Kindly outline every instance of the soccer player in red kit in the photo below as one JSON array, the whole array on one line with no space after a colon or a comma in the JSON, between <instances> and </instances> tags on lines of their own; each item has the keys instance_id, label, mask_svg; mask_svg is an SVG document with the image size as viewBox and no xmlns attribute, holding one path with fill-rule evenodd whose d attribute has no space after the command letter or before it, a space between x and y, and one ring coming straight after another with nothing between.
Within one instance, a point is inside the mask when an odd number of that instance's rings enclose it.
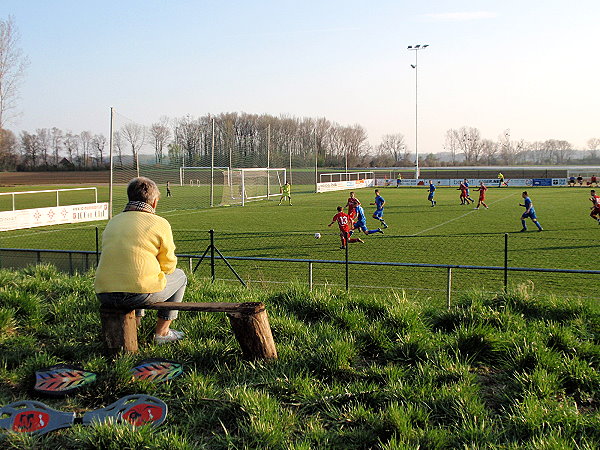
<instances>
[{"instance_id":1,"label":"soccer player in red kit","mask_svg":"<svg viewBox=\"0 0 600 450\"><path fill-rule=\"evenodd\" d=\"M468 204L468 202L466 199L466 187L465 187L463 182L461 181L459 185L458 191L459 189L460 191L460 197L461 205Z\"/></svg>"},{"instance_id":2,"label":"soccer player in red kit","mask_svg":"<svg viewBox=\"0 0 600 450\"><path fill-rule=\"evenodd\" d=\"M479 209L479 206L482 205L487 209L488 209L488 207L485 202L485 195L488 188L484 185L483 180L482 182L481 180L480 185L477 189L479 192L478 206L473 209Z\"/></svg>"},{"instance_id":3,"label":"soccer player in red kit","mask_svg":"<svg viewBox=\"0 0 600 450\"><path fill-rule=\"evenodd\" d=\"M348 209L348 213L347 213L350 217L354 219L356 216L356 212L355 210L356 206L361 205L361 202L356 198L355 193L355 192L350 192L350 197L349 197L346 205L345 205Z\"/></svg>"},{"instance_id":4,"label":"soccer player in red kit","mask_svg":"<svg viewBox=\"0 0 600 450\"><path fill-rule=\"evenodd\" d=\"M350 238L350 232L353 227L353 222L351 217L347 214L343 212L343 208L339 205L337 208L337 214L333 218L331 222L328 226L330 227L337 222L339 227L340 232L341 244L341 249L345 249L347 244L347 243L360 242L364 242L359 238Z\"/></svg>"},{"instance_id":5,"label":"soccer player in red kit","mask_svg":"<svg viewBox=\"0 0 600 450\"><path fill-rule=\"evenodd\" d=\"M600 226L600 196L597 195L595 190L591 190L590 193L591 195L590 200L593 204L591 214L590 212L590 217L598 221L598 222Z\"/></svg>"}]
</instances>

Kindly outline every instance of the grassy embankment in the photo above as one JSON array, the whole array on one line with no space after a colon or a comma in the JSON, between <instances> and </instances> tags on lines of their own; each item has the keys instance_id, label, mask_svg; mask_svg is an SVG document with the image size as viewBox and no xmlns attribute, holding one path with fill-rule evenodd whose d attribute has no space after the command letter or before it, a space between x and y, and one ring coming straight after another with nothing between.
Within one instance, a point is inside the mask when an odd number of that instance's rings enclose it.
<instances>
[{"instance_id":1,"label":"grassy embankment","mask_svg":"<svg viewBox=\"0 0 600 450\"><path fill-rule=\"evenodd\" d=\"M93 293L91 275L69 277L49 267L41 266L16 272L0 270L0 404L35 398L28 390L34 370L56 363L74 363L99 374L99 381L72 398L64 400L40 399L56 409L81 413L104 406L129 393L147 393L163 399L171 409L166 422L160 428L131 430L124 425L78 426L39 437L0 435L1 448L291 448L481 448L598 448L600 444L600 316L585 306L567 299L538 296L526 287L495 295L472 291L449 310L429 309L424 302L396 296L378 298L326 289L309 292L297 285L276 293L252 291L190 279L187 301L265 301L279 352L279 360L267 363L243 361L224 314L182 313L176 325L187 332L188 338L174 345L159 347L150 344L152 317L147 317L139 334L143 343L139 355L106 359L101 352L97 306ZM185 363L184 375L166 384L154 385L131 381L128 371L135 362L148 357L164 357Z\"/></svg>"}]
</instances>

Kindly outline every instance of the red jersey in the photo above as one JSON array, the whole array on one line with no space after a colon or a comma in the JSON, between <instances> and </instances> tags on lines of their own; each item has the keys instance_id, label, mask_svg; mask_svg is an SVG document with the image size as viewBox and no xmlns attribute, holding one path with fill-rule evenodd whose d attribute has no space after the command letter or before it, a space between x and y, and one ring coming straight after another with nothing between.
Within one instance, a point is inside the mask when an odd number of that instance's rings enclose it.
<instances>
[{"instance_id":1,"label":"red jersey","mask_svg":"<svg viewBox=\"0 0 600 450\"><path fill-rule=\"evenodd\" d=\"M350 230L351 219L349 215L343 212L339 212L333 217L332 222L337 222L339 227L340 231L347 232L351 231Z\"/></svg>"},{"instance_id":2,"label":"red jersey","mask_svg":"<svg viewBox=\"0 0 600 450\"><path fill-rule=\"evenodd\" d=\"M488 188L485 186L480 186L478 190L479 190L479 196L482 198L486 197L485 196L485 194Z\"/></svg>"},{"instance_id":3,"label":"red jersey","mask_svg":"<svg viewBox=\"0 0 600 450\"><path fill-rule=\"evenodd\" d=\"M600 209L600 196L596 195L595 195L590 198L590 199L593 203L595 209Z\"/></svg>"},{"instance_id":4,"label":"red jersey","mask_svg":"<svg viewBox=\"0 0 600 450\"><path fill-rule=\"evenodd\" d=\"M350 197L347 202L348 208L348 215L353 216L355 213L355 207L361 204L359 200L356 198Z\"/></svg>"}]
</instances>

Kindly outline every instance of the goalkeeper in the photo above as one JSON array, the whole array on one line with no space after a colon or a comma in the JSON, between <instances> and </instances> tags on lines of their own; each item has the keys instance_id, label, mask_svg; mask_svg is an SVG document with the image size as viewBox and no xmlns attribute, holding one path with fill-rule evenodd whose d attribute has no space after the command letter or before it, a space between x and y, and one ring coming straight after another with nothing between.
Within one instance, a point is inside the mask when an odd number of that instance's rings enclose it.
<instances>
[{"instance_id":1,"label":"goalkeeper","mask_svg":"<svg viewBox=\"0 0 600 450\"><path fill-rule=\"evenodd\" d=\"M279 205L281 205L283 200L287 197L289 202L289 205L292 206L291 199L291 187L290 183L286 181L284 185L280 187L280 191L281 197L279 203Z\"/></svg>"}]
</instances>

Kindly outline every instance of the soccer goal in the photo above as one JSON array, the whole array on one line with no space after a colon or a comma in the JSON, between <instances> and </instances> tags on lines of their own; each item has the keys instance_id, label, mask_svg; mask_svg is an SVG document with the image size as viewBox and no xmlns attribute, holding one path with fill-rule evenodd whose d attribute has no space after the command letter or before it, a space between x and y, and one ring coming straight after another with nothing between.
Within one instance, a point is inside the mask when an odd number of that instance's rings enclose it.
<instances>
[{"instance_id":1,"label":"soccer goal","mask_svg":"<svg viewBox=\"0 0 600 450\"><path fill-rule=\"evenodd\" d=\"M317 186L317 192L325 192L350 189L355 189L375 186L375 174L371 171L359 171L355 172L346 172L324 173L320 174Z\"/></svg>"},{"instance_id":2,"label":"soccer goal","mask_svg":"<svg viewBox=\"0 0 600 450\"><path fill-rule=\"evenodd\" d=\"M239 204L244 206L246 202L267 199L271 197L276 197L280 195L280 187L287 181L285 168L234 168L228 172L229 177L223 189L222 205Z\"/></svg>"},{"instance_id":3,"label":"soccer goal","mask_svg":"<svg viewBox=\"0 0 600 450\"><path fill-rule=\"evenodd\" d=\"M576 180L576 184L580 184L586 186L590 186L592 185L597 186L600 175L600 168L582 168L568 169L567 174L567 181L573 176Z\"/></svg>"},{"instance_id":4,"label":"soccer goal","mask_svg":"<svg viewBox=\"0 0 600 450\"><path fill-rule=\"evenodd\" d=\"M224 171L223 176L225 180L229 179L229 167L218 166L212 167L208 166L196 167L183 166L179 168L180 174L180 186L186 186L188 185L193 186L210 185L214 180L210 177L215 174L211 170L218 171L220 175Z\"/></svg>"}]
</instances>

